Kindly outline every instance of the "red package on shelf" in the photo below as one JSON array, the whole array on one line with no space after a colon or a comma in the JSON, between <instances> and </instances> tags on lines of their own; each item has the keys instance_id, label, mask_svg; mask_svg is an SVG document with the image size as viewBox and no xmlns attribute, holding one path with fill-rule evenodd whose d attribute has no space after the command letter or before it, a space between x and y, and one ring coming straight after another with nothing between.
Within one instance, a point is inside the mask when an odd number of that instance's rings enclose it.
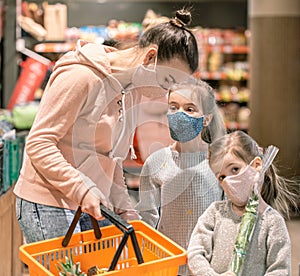
<instances>
[{"instance_id":1,"label":"red package on shelf","mask_svg":"<svg viewBox=\"0 0 300 276\"><path fill-rule=\"evenodd\" d=\"M21 104L29 102L33 100L35 95L36 90L40 87L47 73L49 66L38 61L32 58L28 57L21 65L22 68L21 73L18 79L11 97L7 107L11 111L16 104Z\"/></svg>"}]
</instances>

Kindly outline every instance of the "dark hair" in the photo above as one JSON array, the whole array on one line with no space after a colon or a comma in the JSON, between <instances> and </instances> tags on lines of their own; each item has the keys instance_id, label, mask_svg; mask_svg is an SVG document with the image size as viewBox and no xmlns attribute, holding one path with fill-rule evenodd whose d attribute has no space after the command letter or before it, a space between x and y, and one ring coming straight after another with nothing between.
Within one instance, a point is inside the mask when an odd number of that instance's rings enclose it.
<instances>
[{"instance_id":1,"label":"dark hair","mask_svg":"<svg viewBox=\"0 0 300 276\"><path fill-rule=\"evenodd\" d=\"M285 217L289 218L289 212L291 206L297 209L297 202L299 199L299 182L291 180L278 175L278 169L272 164L265 173L263 187L262 185L261 195L265 202L278 211ZM257 156L261 157L263 160L263 149L259 147L254 139L244 132L238 130L221 137L209 146L209 162L210 166L215 162L222 159L229 152L241 160L248 164Z\"/></svg>"},{"instance_id":2,"label":"dark hair","mask_svg":"<svg viewBox=\"0 0 300 276\"><path fill-rule=\"evenodd\" d=\"M191 13L185 9L181 9L176 12L176 16L167 22L161 23L150 28L144 32L139 41L139 47L143 48L155 43L158 47L158 52L157 57L159 61L168 61L173 58L177 57L181 59L187 63L192 72L196 71L198 67L198 50L196 38L190 30L186 26L191 23Z\"/></svg>"}]
</instances>

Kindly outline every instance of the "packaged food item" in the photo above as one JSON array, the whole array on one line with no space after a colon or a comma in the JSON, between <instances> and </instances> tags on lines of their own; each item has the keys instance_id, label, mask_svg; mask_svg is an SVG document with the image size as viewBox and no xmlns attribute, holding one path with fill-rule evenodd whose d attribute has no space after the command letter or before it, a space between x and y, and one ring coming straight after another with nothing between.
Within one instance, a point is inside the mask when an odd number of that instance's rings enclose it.
<instances>
[{"instance_id":1,"label":"packaged food item","mask_svg":"<svg viewBox=\"0 0 300 276\"><path fill-rule=\"evenodd\" d=\"M104 273L108 272L108 268L99 268L96 266L91 267L88 271L87 276L99 275L106 274Z\"/></svg>"}]
</instances>

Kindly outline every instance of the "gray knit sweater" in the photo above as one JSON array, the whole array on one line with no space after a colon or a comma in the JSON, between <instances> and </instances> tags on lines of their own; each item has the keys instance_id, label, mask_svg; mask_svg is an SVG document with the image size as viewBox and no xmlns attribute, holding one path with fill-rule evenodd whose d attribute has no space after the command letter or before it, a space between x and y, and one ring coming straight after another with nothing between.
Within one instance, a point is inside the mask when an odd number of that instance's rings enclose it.
<instances>
[{"instance_id":1,"label":"gray knit sweater","mask_svg":"<svg viewBox=\"0 0 300 276\"><path fill-rule=\"evenodd\" d=\"M187 250L190 237L199 217L213 201L222 200L222 190L217 180L211 170L206 159L207 152L185 153L179 153L168 147L155 152L147 158L143 167L140 178L139 195L139 201L136 207L143 220L173 240ZM187 267L181 267L179 275L188 275Z\"/></svg>"},{"instance_id":2,"label":"gray knit sweater","mask_svg":"<svg viewBox=\"0 0 300 276\"><path fill-rule=\"evenodd\" d=\"M214 202L203 214L199 219L197 224L192 234L188 250L188 264L191 271L195 276L212 276L219 275L227 271L231 261L236 237L238 233L241 217L237 216L232 210L231 201ZM242 276L253 276L272 275L280 276L291 275L291 248L289 234L283 217L275 210L269 207L258 219L245 259Z\"/></svg>"}]
</instances>

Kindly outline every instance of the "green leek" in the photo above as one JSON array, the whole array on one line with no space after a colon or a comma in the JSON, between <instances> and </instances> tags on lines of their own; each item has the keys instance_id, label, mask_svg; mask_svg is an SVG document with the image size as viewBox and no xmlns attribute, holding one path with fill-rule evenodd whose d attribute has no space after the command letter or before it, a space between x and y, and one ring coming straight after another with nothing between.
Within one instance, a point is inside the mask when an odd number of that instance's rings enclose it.
<instances>
[{"instance_id":1,"label":"green leek","mask_svg":"<svg viewBox=\"0 0 300 276\"><path fill-rule=\"evenodd\" d=\"M240 275L246 254L256 222L257 216L257 210L259 202L258 195L253 192L251 197L248 202L245 208L245 212L244 212L240 226L239 231L235 244L233 257L230 268L236 275Z\"/></svg>"}]
</instances>

